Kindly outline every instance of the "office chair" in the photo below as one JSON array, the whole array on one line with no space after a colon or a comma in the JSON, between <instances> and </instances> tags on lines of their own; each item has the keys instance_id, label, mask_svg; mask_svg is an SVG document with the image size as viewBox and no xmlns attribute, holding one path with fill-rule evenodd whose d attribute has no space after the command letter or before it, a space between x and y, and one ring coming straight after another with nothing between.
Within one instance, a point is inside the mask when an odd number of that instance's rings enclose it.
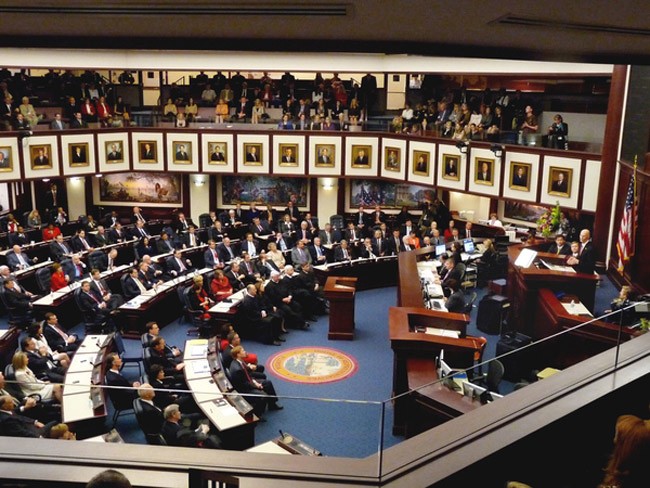
<instances>
[{"instance_id":1,"label":"office chair","mask_svg":"<svg viewBox=\"0 0 650 488\"><path fill-rule=\"evenodd\" d=\"M213 323L211 319L204 319L205 310L198 310L192 309L189 297L189 295L192 291L192 286L189 286L182 289L182 303L184 308L185 316L193 327L187 330L187 335L196 334L203 338L210 337L213 327Z\"/></svg>"},{"instance_id":2,"label":"office chair","mask_svg":"<svg viewBox=\"0 0 650 488\"><path fill-rule=\"evenodd\" d=\"M0 285L0 300L4 306L4 308L8 313L9 317L7 322L10 327L26 328L33 320L33 316L31 310L23 311L19 310L15 307L10 306L7 302L5 295L5 289L3 285Z\"/></svg>"},{"instance_id":3,"label":"office chair","mask_svg":"<svg viewBox=\"0 0 650 488\"><path fill-rule=\"evenodd\" d=\"M123 364L123 368L129 365L134 365L138 367L139 373L141 376L142 372L142 357L125 356L125 348L123 338L120 332L115 332L113 339L115 344L116 352L122 360Z\"/></svg>"},{"instance_id":4,"label":"office chair","mask_svg":"<svg viewBox=\"0 0 650 488\"><path fill-rule=\"evenodd\" d=\"M204 227L208 227L211 225L209 213L203 213L198 216L199 227L203 228Z\"/></svg>"},{"instance_id":5,"label":"office chair","mask_svg":"<svg viewBox=\"0 0 650 488\"><path fill-rule=\"evenodd\" d=\"M49 294L51 290L51 272L49 266L44 268L39 268L35 274L35 277L39 290L42 294Z\"/></svg>"},{"instance_id":6,"label":"office chair","mask_svg":"<svg viewBox=\"0 0 650 488\"><path fill-rule=\"evenodd\" d=\"M107 320L100 320L98 315L93 310L89 310L83 307L81 303L80 296L82 290L80 287L75 290L73 294L75 302L79 310L81 310L84 324L85 333L87 335L95 333L99 331L102 332L106 330L108 324Z\"/></svg>"},{"instance_id":7,"label":"office chair","mask_svg":"<svg viewBox=\"0 0 650 488\"><path fill-rule=\"evenodd\" d=\"M147 376L148 376L150 372L151 362L151 352L150 347L145 347L143 350L143 357L142 362Z\"/></svg>"},{"instance_id":8,"label":"office chair","mask_svg":"<svg viewBox=\"0 0 650 488\"><path fill-rule=\"evenodd\" d=\"M464 313L469 315L475 306L474 304L477 299L477 295L478 296L476 292L472 292L470 299L466 304L465 308L463 311Z\"/></svg>"},{"instance_id":9,"label":"office chair","mask_svg":"<svg viewBox=\"0 0 650 488\"><path fill-rule=\"evenodd\" d=\"M167 444L164 438L160 433L160 429L155 433L151 423L147 421L146 416L141 404L138 399L132 400L132 408L135 414L139 426L143 433L144 433L147 444L154 445L167 445Z\"/></svg>"},{"instance_id":10,"label":"office chair","mask_svg":"<svg viewBox=\"0 0 650 488\"><path fill-rule=\"evenodd\" d=\"M494 359L489 362L487 374L472 380L475 383L485 387L492 392L499 393L499 384L501 383L505 370L503 363L497 359Z\"/></svg>"},{"instance_id":11,"label":"office chair","mask_svg":"<svg viewBox=\"0 0 650 488\"><path fill-rule=\"evenodd\" d=\"M124 414L128 415L135 412L133 410L132 394L130 390L107 388L108 395L114 410L112 421L112 427L114 428L119 417Z\"/></svg>"},{"instance_id":12,"label":"office chair","mask_svg":"<svg viewBox=\"0 0 650 488\"><path fill-rule=\"evenodd\" d=\"M102 270L103 266L104 259L105 253L101 250L97 250L92 252L88 255L88 264L91 269L96 268Z\"/></svg>"}]
</instances>

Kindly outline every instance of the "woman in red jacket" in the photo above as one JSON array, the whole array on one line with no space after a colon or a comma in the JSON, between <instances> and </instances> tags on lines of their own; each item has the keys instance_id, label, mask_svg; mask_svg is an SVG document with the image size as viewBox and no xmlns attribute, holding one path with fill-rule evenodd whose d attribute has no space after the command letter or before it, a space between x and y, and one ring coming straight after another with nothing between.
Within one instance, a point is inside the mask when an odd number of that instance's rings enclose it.
<instances>
[{"instance_id":1,"label":"woman in red jacket","mask_svg":"<svg viewBox=\"0 0 650 488\"><path fill-rule=\"evenodd\" d=\"M60 264L58 263L53 263L51 270L51 291L56 291L68 285L69 278L64 272Z\"/></svg>"}]
</instances>

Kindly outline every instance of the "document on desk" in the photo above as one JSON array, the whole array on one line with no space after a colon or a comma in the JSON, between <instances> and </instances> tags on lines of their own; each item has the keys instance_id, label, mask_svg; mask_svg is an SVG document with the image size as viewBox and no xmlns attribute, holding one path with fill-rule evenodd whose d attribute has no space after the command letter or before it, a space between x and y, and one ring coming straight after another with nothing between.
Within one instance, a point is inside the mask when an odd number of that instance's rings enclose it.
<instances>
[{"instance_id":1,"label":"document on desk","mask_svg":"<svg viewBox=\"0 0 650 488\"><path fill-rule=\"evenodd\" d=\"M552 264L540 258L540 262L549 269L555 271L563 272L576 273L575 269L571 266L559 265Z\"/></svg>"},{"instance_id":2,"label":"document on desk","mask_svg":"<svg viewBox=\"0 0 650 488\"><path fill-rule=\"evenodd\" d=\"M585 306L585 305L580 302L573 302L571 303L562 303L563 306L568 313L574 315L586 316L593 317L589 310Z\"/></svg>"},{"instance_id":3,"label":"document on desk","mask_svg":"<svg viewBox=\"0 0 650 488\"><path fill-rule=\"evenodd\" d=\"M426 327L425 333L431 335L435 335L445 337L460 338L460 331L453 330L443 329L432 327Z\"/></svg>"}]
</instances>

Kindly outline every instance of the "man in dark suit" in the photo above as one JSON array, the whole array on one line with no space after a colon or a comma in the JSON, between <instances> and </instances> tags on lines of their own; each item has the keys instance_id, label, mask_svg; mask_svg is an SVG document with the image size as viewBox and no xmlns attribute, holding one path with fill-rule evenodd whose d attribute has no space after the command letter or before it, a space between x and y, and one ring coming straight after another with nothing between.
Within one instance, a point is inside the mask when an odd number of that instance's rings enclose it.
<instances>
[{"instance_id":1,"label":"man in dark suit","mask_svg":"<svg viewBox=\"0 0 650 488\"><path fill-rule=\"evenodd\" d=\"M175 381L184 383L184 378L183 371L185 364L180 356L176 356L168 357L166 350L166 342L164 338L160 336L156 336L151 342L150 350L151 356L151 364L158 364L163 367L166 376L170 376L174 377Z\"/></svg>"},{"instance_id":2,"label":"man in dark suit","mask_svg":"<svg viewBox=\"0 0 650 488\"><path fill-rule=\"evenodd\" d=\"M254 408L254 411L257 416L261 416L264 412L268 404L268 410L281 410L283 407L279 404L274 387L271 381L262 379L259 380L252 378L243 362L243 357L247 354L242 346L235 346L231 352L233 359L229 369L233 387L249 401ZM258 396L247 396L246 393L253 393Z\"/></svg>"},{"instance_id":3,"label":"man in dark suit","mask_svg":"<svg viewBox=\"0 0 650 488\"><path fill-rule=\"evenodd\" d=\"M88 126L87 122L83 119L81 112L75 112L73 117L70 122L70 129L80 129L87 128Z\"/></svg>"},{"instance_id":4,"label":"man in dark suit","mask_svg":"<svg viewBox=\"0 0 650 488\"><path fill-rule=\"evenodd\" d=\"M173 243L170 239L170 237L167 233L163 231L159 240L157 241L156 246L159 254L167 254L165 253L173 252L175 248Z\"/></svg>"},{"instance_id":5,"label":"man in dark suit","mask_svg":"<svg viewBox=\"0 0 650 488\"><path fill-rule=\"evenodd\" d=\"M216 435L210 435L210 429L207 423L200 423L198 428L194 429L181 425L182 414L178 403L173 403L165 407L163 413L164 421L161 428L161 432L168 446L201 447L219 449L221 448L221 442ZM156 396L160 396L160 391Z\"/></svg>"},{"instance_id":6,"label":"man in dark suit","mask_svg":"<svg viewBox=\"0 0 650 488\"><path fill-rule=\"evenodd\" d=\"M108 236L103 225L98 225L96 234L92 235L92 240L94 241L95 247L105 247L108 243Z\"/></svg>"},{"instance_id":7,"label":"man in dark suit","mask_svg":"<svg viewBox=\"0 0 650 488\"><path fill-rule=\"evenodd\" d=\"M50 254L55 261L61 261L66 255L70 255L73 252L65 242L62 234L58 234L54 241L50 243L49 248Z\"/></svg>"},{"instance_id":8,"label":"man in dark suit","mask_svg":"<svg viewBox=\"0 0 650 488\"><path fill-rule=\"evenodd\" d=\"M119 220L109 232L109 237L111 242L114 243L124 242L127 238L126 232L122 228L121 222L120 224Z\"/></svg>"},{"instance_id":9,"label":"man in dark suit","mask_svg":"<svg viewBox=\"0 0 650 488\"><path fill-rule=\"evenodd\" d=\"M18 437L38 438L42 436L45 425L37 420L24 416L15 412L15 405L14 398L8 395L0 396L0 434L5 436Z\"/></svg>"},{"instance_id":10,"label":"man in dark suit","mask_svg":"<svg viewBox=\"0 0 650 488\"><path fill-rule=\"evenodd\" d=\"M262 307L262 303L256 298L257 290L255 285L251 284L246 287L245 296L237 310L236 319L238 329L244 330L253 335L262 342L268 344L272 344L278 346L282 344L279 339L282 331L281 324L282 320L280 316L271 310L267 310Z\"/></svg>"},{"instance_id":11,"label":"man in dark suit","mask_svg":"<svg viewBox=\"0 0 650 488\"><path fill-rule=\"evenodd\" d=\"M128 276L124 276L122 279L122 286L125 297L124 297L127 301L135 297L140 295L149 288L146 283L142 281L139 275L139 271L137 268L133 268L129 273Z\"/></svg>"},{"instance_id":12,"label":"man in dark suit","mask_svg":"<svg viewBox=\"0 0 650 488\"><path fill-rule=\"evenodd\" d=\"M445 308L446 306L448 312L457 313L462 313L465 309L466 306L464 293L460 288L460 283L455 279L448 279L447 282L447 286L451 292L445 303Z\"/></svg>"},{"instance_id":13,"label":"man in dark suit","mask_svg":"<svg viewBox=\"0 0 650 488\"><path fill-rule=\"evenodd\" d=\"M225 237L221 243L217 247L217 251L220 259L223 263L227 263L237 257L238 253L237 249L231 245L230 237Z\"/></svg>"},{"instance_id":14,"label":"man in dark suit","mask_svg":"<svg viewBox=\"0 0 650 488\"><path fill-rule=\"evenodd\" d=\"M208 231L209 238L217 242L221 242L226 235L226 233L223 227L221 220L216 220L212 225Z\"/></svg>"},{"instance_id":15,"label":"man in dark suit","mask_svg":"<svg viewBox=\"0 0 650 488\"><path fill-rule=\"evenodd\" d=\"M325 147L320 150L318 157L318 164L321 165L331 165L332 161L331 156L329 152L329 148Z\"/></svg>"},{"instance_id":16,"label":"man in dark suit","mask_svg":"<svg viewBox=\"0 0 650 488\"><path fill-rule=\"evenodd\" d=\"M163 425L164 419L162 410L154 404L155 391L151 385L146 383L139 386L137 392L138 397L135 401L138 403L142 410L142 415L138 418L138 422L141 426L144 432L152 434L160 433Z\"/></svg>"},{"instance_id":17,"label":"man in dark suit","mask_svg":"<svg viewBox=\"0 0 650 488\"><path fill-rule=\"evenodd\" d=\"M446 296L450 295L450 290L448 284L451 280L455 280L459 283L461 283L465 272L465 265L461 263L456 264L455 259L451 258L446 259L444 263L444 267L446 271L444 277L441 281L441 285Z\"/></svg>"},{"instance_id":18,"label":"man in dark suit","mask_svg":"<svg viewBox=\"0 0 650 488\"><path fill-rule=\"evenodd\" d=\"M86 251L91 252L94 250L86 237L85 229L84 231L83 229L78 231L78 232L75 236L71 238L70 242L72 247L75 252L82 252Z\"/></svg>"},{"instance_id":19,"label":"man in dark suit","mask_svg":"<svg viewBox=\"0 0 650 488\"><path fill-rule=\"evenodd\" d=\"M30 296L23 292L17 291L15 284L15 278L11 276L4 279L4 297L8 307L13 308L20 313L28 313L31 311L32 307Z\"/></svg>"},{"instance_id":20,"label":"man in dark suit","mask_svg":"<svg viewBox=\"0 0 650 488\"><path fill-rule=\"evenodd\" d=\"M392 255L396 255L400 252L405 251L404 247L403 242L400 236L400 229L394 229L392 233L392 237L390 237L387 244L389 253Z\"/></svg>"},{"instance_id":21,"label":"man in dark suit","mask_svg":"<svg viewBox=\"0 0 650 488\"><path fill-rule=\"evenodd\" d=\"M220 145L215 145L211 154L210 159L211 161L218 162L223 162L225 161L225 157L222 146Z\"/></svg>"},{"instance_id":22,"label":"man in dark suit","mask_svg":"<svg viewBox=\"0 0 650 488\"><path fill-rule=\"evenodd\" d=\"M557 180L552 181L552 187L551 189L553 192L568 193L568 187L564 172L559 172L557 175Z\"/></svg>"},{"instance_id":23,"label":"man in dark suit","mask_svg":"<svg viewBox=\"0 0 650 488\"><path fill-rule=\"evenodd\" d=\"M567 264L574 267L575 270L580 273L593 274L595 267L595 257L591 240L591 235L589 230L583 229L580 233L579 237L580 241L579 255L576 257L571 255L567 260Z\"/></svg>"},{"instance_id":24,"label":"man in dark suit","mask_svg":"<svg viewBox=\"0 0 650 488\"><path fill-rule=\"evenodd\" d=\"M70 260L65 262L63 267L66 275L70 277L70 283L83 280L82 279L86 278L87 272L86 268L87 268L86 264L82 262L79 255L74 254Z\"/></svg>"},{"instance_id":25,"label":"man in dark suit","mask_svg":"<svg viewBox=\"0 0 650 488\"><path fill-rule=\"evenodd\" d=\"M292 328L306 330L309 326L305 319L302 306L294 299L288 287L288 282L280 279L280 273L273 271L270 275L270 281L266 284L265 293L271 303L278 311L285 321L285 325Z\"/></svg>"},{"instance_id":26,"label":"man in dark suit","mask_svg":"<svg viewBox=\"0 0 650 488\"><path fill-rule=\"evenodd\" d=\"M518 166L516 171L513 175L512 180L512 186L528 187L527 180L527 176L525 172L525 168L522 166Z\"/></svg>"},{"instance_id":27,"label":"man in dark suit","mask_svg":"<svg viewBox=\"0 0 650 488\"><path fill-rule=\"evenodd\" d=\"M257 147L254 145L250 145L246 154L246 161L248 162L255 163L259 163L260 161L260 157L257 153Z\"/></svg>"},{"instance_id":28,"label":"man in dark suit","mask_svg":"<svg viewBox=\"0 0 650 488\"><path fill-rule=\"evenodd\" d=\"M261 220L259 216L253 218L251 223L248 228L255 238L259 238L261 236L266 236L272 234L272 230L271 230L267 221Z\"/></svg>"},{"instance_id":29,"label":"man in dark suit","mask_svg":"<svg viewBox=\"0 0 650 488\"><path fill-rule=\"evenodd\" d=\"M488 182L491 181L491 176L490 167L488 163L484 161L481 165L480 171L478 172L477 179L480 181L484 181Z\"/></svg>"},{"instance_id":30,"label":"man in dark suit","mask_svg":"<svg viewBox=\"0 0 650 488\"><path fill-rule=\"evenodd\" d=\"M37 149L38 153L33 162L34 167L42 167L49 166L50 162L49 158L45 153L45 152L44 148L40 147Z\"/></svg>"},{"instance_id":31,"label":"man in dark suit","mask_svg":"<svg viewBox=\"0 0 650 488\"><path fill-rule=\"evenodd\" d=\"M38 348L34 337L25 337L20 343L21 348L27 355L29 362L29 367L37 378L47 380L56 383L64 383L66 369L59 364L55 363L54 358L50 355L45 347ZM66 359L66 367L69 360L68 355L64 355ZM39 326L36 322L35 327Z\"/></svg>"},{"instance_id":32,"label":"man in dark suit","mask_svg":"<svg viewBox=\"0 0 650 488\"><path fill-rule=\"evenodd\" d=\"M172 227L179 237L183 232L188 232L190 225L194 225L193 222L185 217L184 213L179 212L176 219L172 222Z\"/></svg>"},{"instance_id":33,"label":"man in dark suit","mask_svg":"<svg viewBox=\"0 0 650 488\"><path fill-rule=\"evenodd\" d=\"M133 212L131 218L131 222L133 223L142 222L144 225L147 222L142 213L140 207L137 206L133 208Z\"/></svg>"},{"instance_id":34,"label":"man in dark suit","mask_svg":"<svg viewBox=\"0 0 650 488\"><path fill-rule=\"evenodd\" d=\"M47 312L44 317L45 319L43 323L43 334L52 350L62 352L73 352L77 350L78 346L78 337L73 334L69 334L59 325L58 318L53 312Z\"/></svg>"},{"instance_id":35,"label":"man in dark suit","mask_svg":"<svg viewBox=\"0 0 650 488\"><path fill-rule=\"evenodd\" d=\"M366 154L364 149L360 149L357 156L354 161L354 166L369 166L369 160L367 155Z\"/></svg>"},{"instance_id":36,"label":"man in dark suit","mask_svg":"<svg viewBox=\"0 0 650 488\"><path fill-rule=\"evenodd\" d=\"M298 209L294 205L292 201L288 201L288 205L284 210L284 214L288 214L292 223L296 226L300 219L300 213Z\"/></svg>"},{"instance_id":37,"label":"man in dark suit","mask_svg":"<svg viewBox=\"0 0 650 488\"><path fill-rule=\"evenodd\" d=\"M118 145L119 144L113 144L112 143L110 152L107 155L107 159L110 161L117 161L122 160L122 153Z\"/></svg>"},{"instance_id":38,"label":"man in dark suit","mask_svg":"<svg viewBox=\"0 0 650 488\"><path fill-rule=\"evenodd\" d=\"M295 163L296 159L292 148L288 147L290 148L286 148L282 157L282 162L285 163Z\"/></svg>"},{"instance_id":39,"label":"man in dark suit","mask_svg":"<svg viewBox=\"0 0 650 488\"><path fill-rule=\"evenodd\" d=\"M321 245L321 241L320 237L315 237L313 240L313 245L309 246L309 252L311 256L311 262L315 265L327 264L327 258L325 253L325 249Z\"/></svg>"},{"instance_id":40,"label":"man in dark suit","mask_svg":"<svg viewBox=\"0 0 650 488\"><path fill-rule=\"evenodd\" d=\"M85 312L93 312L95 317L95 324L100 324L107 320L111 312L105 302L103 301L101 296L96 295L94 291L91 290L89 281L84 281L82 284L81 290L78 290L79 295L78 296L81 309Z\"/></svg>"},{"instance_id":41,"label":"man in dark suit","mask_svg":"<svg viewBox=\"0 0 650 488\"><path fill-rule=\"evenodd\" d=\"M141 151L141 155L140 159L143 160L155 160L155 154L151 144L152 143L146 142L142 144Z\"/></svg>"},{"instance_id":42,"label":"man in dark suit","mask_svg":"<svg viewBox=\"0 0 650 488\"><path fill-rule=\"evenodd\" d=\"M75 163L87 163L87 158L85 148L81 146L77 145L73 146L72 162Z\"/></svg>"},{"instance_id":43,"label":"man in dark suit","mask_svg":"<svg viewBox=\"0 0 650 488\"><path fill-rule=\"evenodd\" d=\"M188 227L188 232L182 236L182 242L183 248L199 246L203 244L199 237L199 236L196 232L196 228L193 224Z\"/></svg>"},{"instance_id":44,"label":"man in dark suit","mask_svg":"<svg viewBox=\"0 0 650 488\"><path fill-rule=\"evenodd\" d=\"M216 243L212 238L208 242L208 248L204 253L204 261L205 267L216 269L223 269L225 265L223 261L220 260L218 252L216 248Z\"/></svg>"},{"instance_id":45,"label":"man in dark suit","mask_svg":"<svg viewBox=\"0 0 650 488\"><path fill-rule=\"evenodd\" d=\"M261 250L258 259L255 264L255 268L258 275L264 279L268 279L272 271L280 272L280 270L275 262L267 256L266 251Z\"/></svg>"},{"instance_id":46,"label":"man in dark suit","mask_svg":"<svg viewBox=\"0 0 650 488\"><path fill-rule=\"evenodd\" d=\"M95 268L91 270L91 275L90 286L92 291L94 291L96 296L100 296L107 306L109 310L115 310L125 302L121 295L111 293L110 289L106 280L102 278L99 269Z\"/></svg>"},{"instance_id":47,"label":"man in dark suit","mask_svg":"<svg viewBox=\"0 0 650 488\"><path fill-rule=\"evenodd\" d=\"M173 256L169 257L166 261L167 268L170 274L175 277L181 275L185 274L194 270L191 261L188 259L184 259L180 250L175 250Z\"/></svg>"},{"instance_id":48,"label":"man in dark suit","mask_svg":"<svg viewBox=\"0 0 650 488\"><path fill-rule=\"evenodd\" d=\"M175 160L180 161L187 161L189 160L189 156L187 152L186 148L184 144L180 144L176 152L175 156Z\"/></svg>"},{"instance_id":49,"label":"man in dark suit","mask_svg":"<svg viewBox=\"0 0 650 488\"><path fill-rule=\"evenodd\" d=\"M348 242L346 239L342 239L339 247L335 248L334 255L334 262L340 262L347 261L353 259L352 253L348 246Z\"/></svg>"},{"instance_id":50,"label":"man in dark suit","mask_svg":"<svg viewBox=\"0 0 650 488\"><path fill-rule=\"evenodd\" d=\"M549 248L548 251L549 253L559 255L569 256L571 253L570 245L567 243L564 235L561 234L556 236L555 241Z\"/></svg>"}]
</instances>

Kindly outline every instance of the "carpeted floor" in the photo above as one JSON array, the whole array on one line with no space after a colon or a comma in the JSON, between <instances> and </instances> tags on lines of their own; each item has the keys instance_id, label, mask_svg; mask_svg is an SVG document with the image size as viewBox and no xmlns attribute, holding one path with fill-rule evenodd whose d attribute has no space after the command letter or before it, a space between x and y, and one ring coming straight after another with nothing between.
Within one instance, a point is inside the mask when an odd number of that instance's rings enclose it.
<instances>
[{"instance_id":1,"label":"carpeted floor","mask_svg":"<svg viewBox=\"0 0 650 488\"><path fill-rule=\"evenodd\" d=\"M341 381L321 384L307 384L288 381L269 374L281 399L285 410L265 414L267 422L258 425L255 432L256 443L261 443L276 437L280 430L292 434L330 456L363 457L373 454L380 446L389 447L404 439L391 435L392 417L392 405L387 400L391 395L393 355L389 344L387 323L388 309L396 304L396 287L357 292L355 318L356 324L355 341L331 341L327 340L328 316L323 316L307 331L292 331L287 336L287 342L279 347L250 342L244 344L248 350L257 354L263 364L282 349L319 346L337 349L353 357L358 363L358 372ZM124 415L118 420L117 429L127 442L144 443L144 438L133 415ZM187 337L188 324L175 320L161 331L168 343L182 347ZM604 310L618 291L606 277L596 291L596 312ZM487 336L488 342L484 358L494 357L499 335L487 335L476 329L477 308L472 311L468 334ZM141 355L140 341L126 339L127 356ZM127 368L124 375L135 380L138 375L137 368ZM503 381L501 390L504 394L512 391L513 384ZM478 288L476 305L488 290ZM81 326L76 326L74 332L81 332ZM0 324L7 320L2 318Z\"/></svg>"}]
</instances>

